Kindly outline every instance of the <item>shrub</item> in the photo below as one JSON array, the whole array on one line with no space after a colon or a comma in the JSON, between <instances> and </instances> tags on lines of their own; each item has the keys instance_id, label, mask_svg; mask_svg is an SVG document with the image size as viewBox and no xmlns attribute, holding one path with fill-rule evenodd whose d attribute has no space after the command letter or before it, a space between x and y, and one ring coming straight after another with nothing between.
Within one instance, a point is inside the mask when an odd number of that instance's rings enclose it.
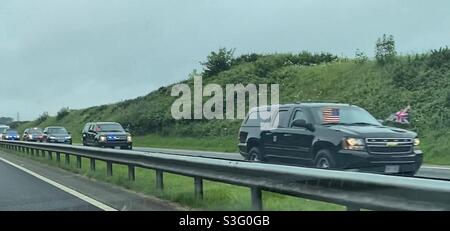
<instances>
[{"instance_id":1,"label":"shrub","mask_svg":"<svg viewBox=\"0 0 450 231\"><path fill-rule=\"evenodd\" d=\"M233 55L235 50L233 49L228 50L225 48L220 48L218 52L217 53L213 51L207 56L207 60L208 61L199 63L204 66L204 70L203 75L205 77L209 77L217 74L220 72L227 70L231 67L233 58Z\"/></svg>"},{"instance_id":2,"label":"shrub","mask_svg":"<svg viewBox=\"0 0 450 231\"><path fill-rule=\"evenodd\" d=\"M49 116L48 112L44 112L44 113L40 115L36 121L36 124L40 124L47 120L49 117Z\"/></svg>"},{"instance_id":3,"label":"shrub","mask_svg":"<svg viewBox=\"0 0 450 231\"><path fill-rule=\"evenodd\" d=\"M70 112L68 107L63 107L65 108L61 108L57 113L56 119L59 120L60 120L69 114Z\"/></svg>"}]
</instances>

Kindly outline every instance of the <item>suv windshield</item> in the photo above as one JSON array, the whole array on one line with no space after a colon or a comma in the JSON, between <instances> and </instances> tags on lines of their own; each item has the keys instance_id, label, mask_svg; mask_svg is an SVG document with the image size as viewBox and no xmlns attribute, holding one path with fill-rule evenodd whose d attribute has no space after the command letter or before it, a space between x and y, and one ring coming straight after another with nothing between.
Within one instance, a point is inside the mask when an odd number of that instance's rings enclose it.
<instances>
[{"instance_id":1,"label":"suv windshield","mask_svg":"<svg viewBox=\"0 0 450 231\"><path fill-rule=\"evenodd\" d=\"M370 113L363 109L358 107L352 106L327 106L325 107L320 107L312 108L313 114L319 124L327 125L328 124L335 124L356 125L371 125L382 126Z\"/></svg>"},{"instance_id":2,"label":"suv windshield","mask_svg":"<svg viewBox=\"0 0 450 231\"><path fill-rule=\"evenodd\" d=\"M64 128L49 128L48 131L49 134L68 134L67 130Z\"/></svg>"},{"instance_id":3,"label":"suv windshield","mask_svg":"<svg viewBox=\"0 0 450 231\"><path fill-rule=\"evenodd\" d=\"M100 131L105 132L123 132L124 130L120 124L99 124L98 126L100 130Z\"/></svg>"}]
</instances>

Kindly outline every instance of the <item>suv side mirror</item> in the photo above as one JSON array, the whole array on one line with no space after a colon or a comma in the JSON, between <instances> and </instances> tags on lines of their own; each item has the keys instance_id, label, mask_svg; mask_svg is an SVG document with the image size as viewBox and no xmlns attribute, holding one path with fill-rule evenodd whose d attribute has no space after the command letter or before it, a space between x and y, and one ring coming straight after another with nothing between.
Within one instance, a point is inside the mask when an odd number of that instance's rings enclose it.
<instances>
[{"instance_id":1,"label":"suv side mirror","mask_svg":"<svg viewBox=\"0 0 450 231\"><path fill-rule=\"evenodd\" d=\"M128 128L123 129L127 132L130 132L130 129Z\"/></svg>"},{"instance_id":2,"label":"suv side mirror","mask_svg":"<svg viewBox=\"0 0 450 231\"><path fill-rule=\"evenodd\" d=\"M291 127L301 127L306 128L306 121L302 119L296 119L298 120L294 120L291 125Z\"/></svg>"},{"instance_id":3,"label":"suv side mirror","mask_svg":"<svg viewBox=\"0 0 450 231\"><path fill-rule=\"evenodd\" d=\"M384 120L380 119L377 119L378 122L382 124L384 123Z\"/></svg>"},{"instance_id":4,"label":"suv side mirror","mask_svg":"<svg viewBox=\"0 0 450 231\"><path fill-rule=\"evenodd\" d=\"M307 122L303 119L297 119L292 122L291 127L300 127L308 129L306 130L314 131L315 129L313 125L314 124L309 123L305 123Z\"/></svg>"}]
</instances>

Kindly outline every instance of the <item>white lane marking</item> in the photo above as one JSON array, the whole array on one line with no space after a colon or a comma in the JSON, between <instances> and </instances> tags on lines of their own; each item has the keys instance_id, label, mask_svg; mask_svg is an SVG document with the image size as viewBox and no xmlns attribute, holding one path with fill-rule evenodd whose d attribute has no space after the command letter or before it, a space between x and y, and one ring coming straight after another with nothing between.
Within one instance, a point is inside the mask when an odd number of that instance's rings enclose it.
<instances>
[{"instance_id":1,"label":"white lane marking","mask_svg":"<svg viewBox=\"0 0 450 231\"><path fill-rule=\"evenodd\" d=\"M89 197L74 190L67 187L47 178L34 172L23 167L13 163L0 157L0 160L6 163L27 173L57 188L78 198L88 203L105 211L117 211L117 210L92 198Z\"/></svg>"},{"instance_id":2,"label":"white lane marking","mask_svg":"<svg viewBox=\"0 0 450 231\"><path fill-rule=\"evenodd\" d=\"M423 166L420 168L429 169L435 169L446 170L450 170L450 168L448 167L444 167L430 166Z\"/></svg>"}]
</instances>

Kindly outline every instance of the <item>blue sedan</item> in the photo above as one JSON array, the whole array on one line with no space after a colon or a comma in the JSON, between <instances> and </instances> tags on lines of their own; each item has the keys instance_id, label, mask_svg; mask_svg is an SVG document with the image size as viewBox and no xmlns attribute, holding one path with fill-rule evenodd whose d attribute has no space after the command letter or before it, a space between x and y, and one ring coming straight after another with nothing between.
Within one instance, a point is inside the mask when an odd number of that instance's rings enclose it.
<instances>
[{"instance_id":1,"label":"blue sedan","mask_svg":"<svg viewBox=\"0 0 450 231\"><path fill-rule=\"evenodd\" d=\"M20 140L20 136L18 132L17 131L12 129L9 129L7 130L3 133L1 135L2 139L5 140Z\"/></svg>"}]
</instances>

